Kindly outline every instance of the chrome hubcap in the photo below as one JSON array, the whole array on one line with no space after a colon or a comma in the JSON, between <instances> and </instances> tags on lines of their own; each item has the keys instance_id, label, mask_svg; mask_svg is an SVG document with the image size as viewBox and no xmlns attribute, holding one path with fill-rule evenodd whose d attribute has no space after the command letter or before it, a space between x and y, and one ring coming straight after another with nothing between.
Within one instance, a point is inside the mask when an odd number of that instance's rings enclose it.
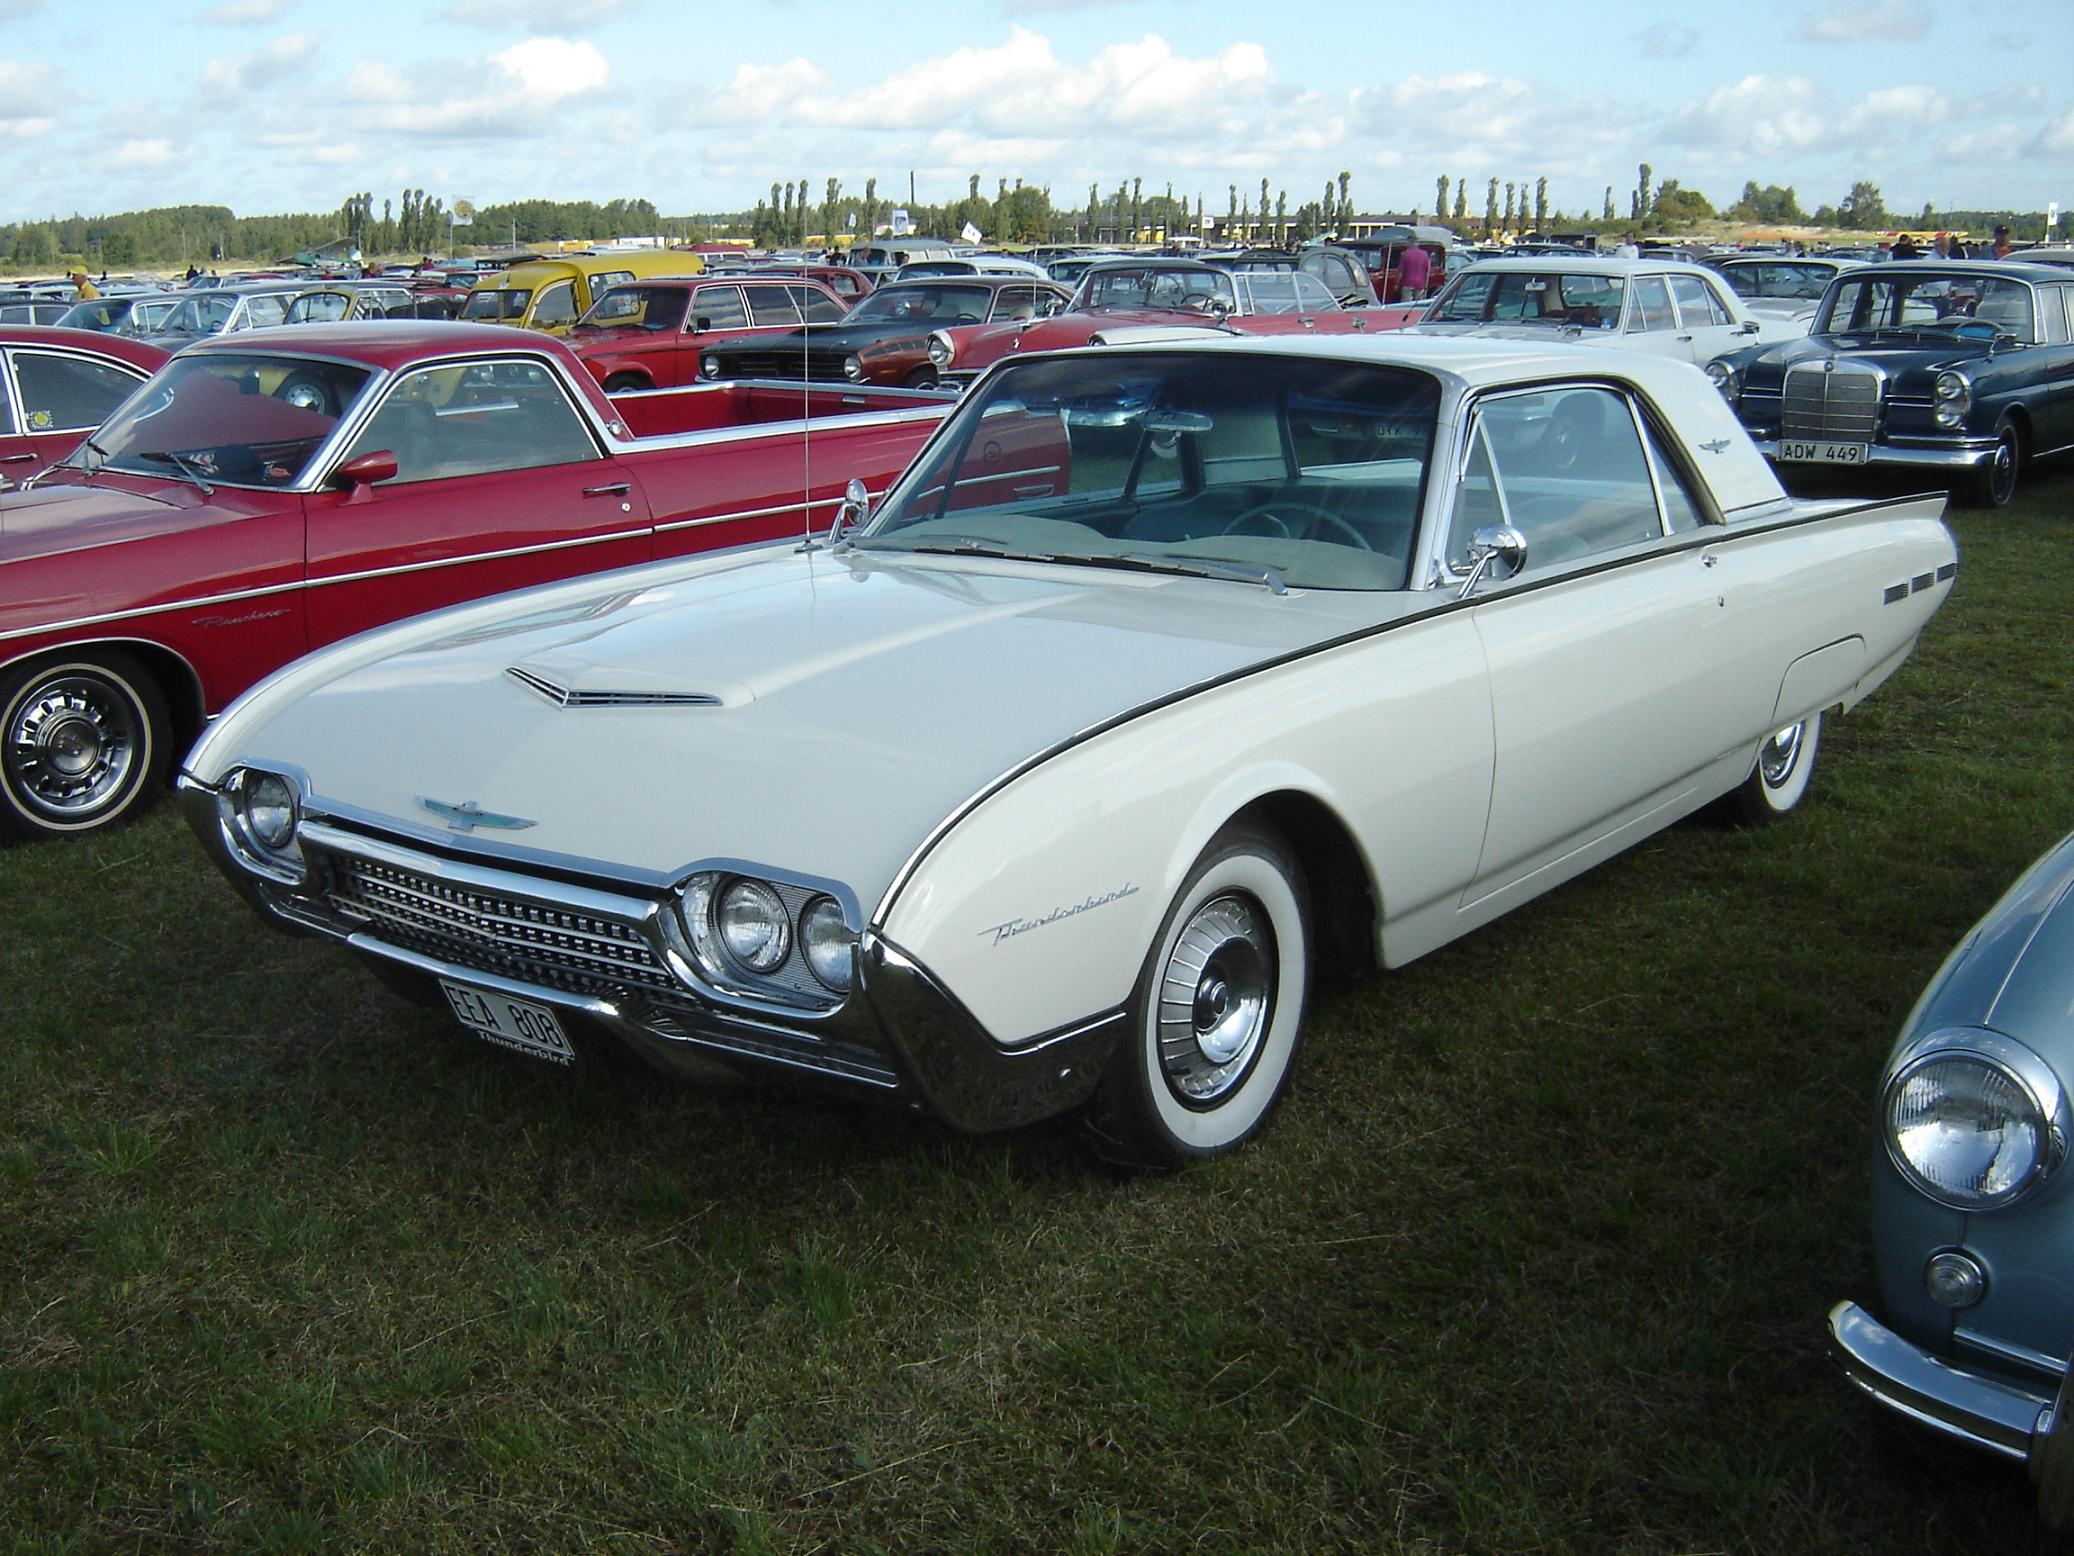
<instances>
[{"instance_id":1,"label":"chrome hubcap","mask_svg":"<svg viewBox=\"0 0 2074 1556\"><path fill-rule=\"evenodd\" d=\"M1241 1082L1258 1053L1269 1024L1274 961L1274 938L1261 912L1250 900L1234 894L1217 897L1196 910L1175 943L1161 979L1157 1020L1161 1066L1170 1086L1184 1104L1211 1106Z\"/></svg>"},{"instance_id":2,"label":"chrome hubcap","mask_svg":"<svg viewBox=\"0 0 2074 1556\"><path fill-rule=\"evenodd\" d=\"M1758 760L1761 776L1766 786L1779 787L1791 777L1798 760L1804 735L1805 723L1796 724L1780 730L1769 737L1760 751Z\"/></svg>"},{"instance_id":3,"label":"chrome hubcap","mask_svg":"<svg viewBox=\"0 0 2074 1556\"><path fill-rule=\"evenodd\" d=\"M7 733L6 759L11 787L28 807L62 820L88 813L122 790L136 766L140 741L138 722L128 704L91 677L67 676L35 688L19 705Z\"/></svg>"}]
</instances>

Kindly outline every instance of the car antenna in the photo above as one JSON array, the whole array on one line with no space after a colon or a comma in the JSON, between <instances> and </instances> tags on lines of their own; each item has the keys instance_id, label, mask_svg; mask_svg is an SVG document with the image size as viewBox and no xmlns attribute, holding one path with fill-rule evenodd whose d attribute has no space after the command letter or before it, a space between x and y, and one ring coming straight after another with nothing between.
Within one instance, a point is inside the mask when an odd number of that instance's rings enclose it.
<instances>
[{"instance_id":1,"label":"car antenna","mask_svg":"<svg viewBox=\"0 0 2074 1556\"><path fill-rule=\"evenodd\" d=\"M814 525L810 450L811 438L811 392L809 338L805 326L805 314L802 308L800 334L801 346L803 498L802 505L803 540L797 550L804 554L821 548L814 536Z\"/></svg>"}]
</instances>

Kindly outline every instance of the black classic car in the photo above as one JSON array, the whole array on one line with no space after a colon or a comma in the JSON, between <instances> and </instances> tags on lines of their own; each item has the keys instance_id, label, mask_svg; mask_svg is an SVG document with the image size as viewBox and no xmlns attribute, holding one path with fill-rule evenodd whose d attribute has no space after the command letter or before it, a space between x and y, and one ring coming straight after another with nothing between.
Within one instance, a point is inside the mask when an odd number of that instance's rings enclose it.
<instances>
[{"instance_id":1,"label":"black classic car","mask_svg":"<svg viewBox=\"0 0 2074 1556\"><path fill-rule=\"evenodd\" d=\"M1938 472L1968 497L1988 507L2009 503L2030 460L2074 447L2074 273L2015 261L1945 262L1917 260L1859 267L1840 274L1827 287L1807 338L1728 354L1706 365L1762 451L1783 471L1864 466L1914 467Z\"/></svg>"}]
</instances>

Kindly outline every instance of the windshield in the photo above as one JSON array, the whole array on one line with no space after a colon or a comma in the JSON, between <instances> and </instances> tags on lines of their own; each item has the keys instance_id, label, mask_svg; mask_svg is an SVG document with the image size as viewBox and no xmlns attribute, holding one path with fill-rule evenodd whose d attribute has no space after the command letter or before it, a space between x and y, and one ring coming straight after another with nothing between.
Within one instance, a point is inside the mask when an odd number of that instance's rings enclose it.
<instances>
[{"instance_id":1,"label":"windshield","mask_svg":"<svg viewBox=\"0 0 2074 1556\"><path fill-rule=\"evenodd\" d=\"M462 319L496 322L523 318L530 293L522 289L479 289L471 291L461 313Z\"/></svg>"},{"instance_id":2,"label":"windshield","mask_svg":"<svg viewBox=\"0 0 2074 1556\"><path fill-rule=\"evenodd\" d=\"M1503 272L1468 270L1443 294L1426 316L1425 323L1495 323L1565 326L1611 331L1619 328L1625 287L1624 278L1612 275L1514 271Z\"/></svg>"},{"instance_id":3,"label":"windshield","mask_svg":"<svg viewBox=\"0 0 2074 1556\"><path fill-rule=\"evenodd\" d=\"M1089 309L1149 309L1165 311L1212 312L1220 303L1227 312L1238 310L1231 276L1222 270L1149 266L1125 266L1092 270L1084 277L1071 306L1074 311Z\"/></svg>"},{"instance_id":4,"label":"windshield","mask_svg":"<svg viewBox=\"0 0 2074 1556\"><path fill-rule=\"evenodd\" d=\"M1885 274L1839 280L1831 288L1813 334L1837 334L1893 329L1983 333L1990 328L2027 342L2034 340L2030 291L2022 282L1946 272L1928 271L1903 275Z\"/></svg>"},{"instance_id":5,"label":"windshield","mask_svg":"<svg viewBox=\"0 0 2074 1556\"><path fill-rule=\"evenodd\" d=\"M1439 382L1419 370L1293 357L1178 352L1017 362L995 371L897 487L857 545L868 551L945 552L1176 573L1318 589L1399 590L1406 588L1440 401Z\"/></svg>"},{"instance_id":6,"label":"windshield","mask_svg":"<svg viewBox=\"0 0 2074 1556\"><path fill-rule=\"evenodd\" d=\"M214 355L173 361L67 462L87 470L109 469L209 483L264 487L292 486L370 377L368 370L334 362L288 357Z\"/></svg>"},{"instance_id":7,"label":"windshield","mask_svg":"<svg viewBox=\"0 0 2074 1556\"><path fill-rule=\"evenodd\" d=\"M913 322L919 325L946 325L983 322L987 317L993 289L981 286L935 285L906 287L896 284L882 288L863 299L840 321L845 324L892 322Z\"/></svg>"},{"instance_id":8,"label":"windshield","mask_svg":"<svg viewBox=\"0 0 2074 1556\"><path fill-rule=\"evenodd\" d=\"M214 334L223 331L235 309L237 298L233 295L213 294L186 299L159 327L165 332L201 335Z\"/></svg>"},{"instance_id":9,"label":"windshield","mask_svg":"<svg viewBox=\"0 0 2074 1556\"><path fill-rule=\"evenodd\" d=\"M116 328L127 316L133 304L133 299L102 297L79 302L63 312L55 321L58 326L105 332Z\"/></svg>"},{"instance_id":10,"label":"windshield","mask_svg":"<svg viewBox=\"0 0 2074 1556\"><path fill-rule=\"evenodd\" d=\"M576 328L641 328L654 331L672 331L682 326L691 294L690 289L682 286L619 285L608 290L579 321Z\"/></svg>"}]
</instances>

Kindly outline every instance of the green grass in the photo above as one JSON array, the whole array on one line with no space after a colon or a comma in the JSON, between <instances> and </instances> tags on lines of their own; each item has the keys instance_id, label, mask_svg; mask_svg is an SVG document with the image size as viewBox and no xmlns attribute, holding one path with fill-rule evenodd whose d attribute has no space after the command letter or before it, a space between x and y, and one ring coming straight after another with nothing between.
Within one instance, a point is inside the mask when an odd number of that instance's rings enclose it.
<instances>
[{"instance_id":1,"label":"green grass","mask_svg":"<svg viewBox=\"0 0 2074 1556\"><path fill-rule=\"evenodd\" d=\"M1959 514L1963 575L1910 666L1852 717L1831 723L1810 808L1757 835L1686 824L1421 964L1323 997L1298 1083L1269 1135L1240 1155L1167 1179L1122 1183L1088 1170L1057 1129L970 1140L904 1117L751 1086L699 1091L614 1065L568 1076L468 1041L438 1014L397 1001L339 951L266 933L206 864L167 804L112 837L0 852L0 1551L767 1551L1965 1551L2027 1549L2034 1525L2022 1474L1922 1446L1885 1425L1826 1362L1822 1316L1833 1299L1870 1293L1866 1177L1875 1080L1897 1024L1951 943L2073 819L2074 484L2055 473L2006 515Z\"/></svg>"}]
</instances>

